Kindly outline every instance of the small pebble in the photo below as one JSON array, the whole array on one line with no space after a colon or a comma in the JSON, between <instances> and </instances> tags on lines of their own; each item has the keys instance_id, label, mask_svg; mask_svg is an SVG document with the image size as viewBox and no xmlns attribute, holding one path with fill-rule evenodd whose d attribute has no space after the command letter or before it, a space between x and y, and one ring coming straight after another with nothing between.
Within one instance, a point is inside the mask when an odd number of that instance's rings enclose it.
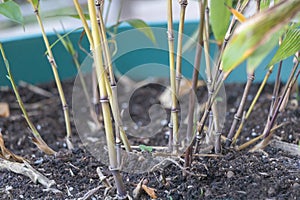
<instances>
[{"instance_id":1,"label":"small pebble","mask_svg":"<svg viewBox=\"0 0 300 200\"><path fill-rule=\"evenodd\" d=\"M276 192L274 188L272 187L270 187L268 191L268 194L271 195L275 194Z\"/></svg>"},{"instance_id":2,"label":"small pebble","mask_svg":"<svg viewBox=\"0 0 300 200\"><path fill-rule=\"evenodd\" d=\"M161 121L161 125L164 126L168 124L168 121L165 119Z\"/></svg>"},{"instance_id":3,"label":"small pebble","mask_svg":"<svg viewBox=\"0 0 300 200\"><path fill-rule=\"evenodd\" d=\"M37 160L33 163L36 165L42 164L44 160L42 159L44 158L41 158Z\"/></svg>"},{"instance_id":4,"label":"small pebble","mask_svg":"<svg viewBox=\"0 0 300 200\"><path fill-rule=\"evenodd\" d=\"M296 182L296 183L293 184L293 188L298 189L300 186L300 184Z\"/></svg>"},{"instance_id":5,"label":"small pebble","mask_svg":"<svg viewBox=\"0 0 300 200\"><path fill-rule=\"evenodd\" d=\"M204 196L207 197L212 195L212 193L210 189L205 189L205 191Z\"/></svg>"},{"instance_id":6,"label":"small pebble","mask_svg":"<svg viewBox=\"0 0 300 200\"><path fill-rule=\"evenodd\" d=\"M256 137L257 135L257 133L256 132L252 132L251 135L251 136Z\"/></svg>"},{"instance_id":7,"label":"small pebble","mask_svg":"<svg viewBox=\"0 0 300 200\"><path fill-rule=\"evenodd\" d=\"M232 171L228 171L227 174L227 178L232 178L234 176L234 172Z\"/></svg>"},{"instance_id":8,"label":"small pebble","mask_svg":"<svg viewBox=\"0 0 300 200\"><path fill-rule=\"evenodd\" d=\"M23 195L19 195L19 198L23 199L25 197Z\"/></svg>"}]
</instances>

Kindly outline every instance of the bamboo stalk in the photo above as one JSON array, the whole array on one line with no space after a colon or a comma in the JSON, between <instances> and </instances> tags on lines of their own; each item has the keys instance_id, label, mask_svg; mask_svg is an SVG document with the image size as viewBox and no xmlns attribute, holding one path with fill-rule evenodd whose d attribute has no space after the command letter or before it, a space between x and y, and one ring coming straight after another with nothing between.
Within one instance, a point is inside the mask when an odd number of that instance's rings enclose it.
<instances>
[{"instance_id":1,"label":"bamboo stalk","mask_svg":"<svg viewBox=\"0 0 300 200\"><path fill-rule=\"evenodd\" d=\"M217 63L215 66L215 72L213 76L211 89L209 93L210 93L207 101L205 110L198 124L197 130L197 134L196 138L197 138L195 149L195 154L198 150L198 144L201 138L200 134L202 133L203 129L209 113L213 104L214 100L220 89L223 81L228 77L229 73L225 74L223 78L222 77L223 73L221 67L220 69L221 63L221 59L222 55L233 32L236 22L237 24L237 20L234 16L231 21L220 50ZM237 9L241 11L245 8L245 6L249 1L250 0L245 1L243 5L241 5L240 0L239 0L237 5ZM221 145L216 143L215 148L215 150L219 150L216 148ZM219 139L215 141L217 142L221 141Z\"/></svg>"},{"instance_id":2,"label":"bamboo stalk","mask_svg":"<svg viewBox=\"0 0 300 200\"><path fill-rule=\"evenodd\" d=\"M92 104L94 105L95 113L98 117L97 118L98 121L102 121L101 117L100 116L100 111L101 107L99 101L99 91L97 85L97 81L95 69L93 69L92 74L92 85L93 97ZM94 47L92 36L91 32L86 19L83 12L78 0L73 0L74 5L82 23L83 27L88 39L90 45L90 49L91 51Z\"/></svg>"},{"instance_id":3,"label":"bamboo stalk","mask_svg":"<svg viewBox=\"0 0 300 200\"><path fill-rule=\"evenodd\" d=\"M168 37L169 55L170 76L171 95L172 97L171 117L170 124L169 124L172 129L172 133L170 133L173 137L172 146L175 147L172 151L177 152L178 146L179 145L178 140L179 136L178 135L178 112L179 112L178 108L178 104L176 96L176 75L174 57L174 42L173 23L172 4L172 0L168 0L167 2L168 12L167 10L168 18L168 29L167 33Z\"/></svg>"},{"instance_id":4,"label":"bamboo stalk","mask_svg":"<svg viewBox=\"0 0 300 200\"><path fill-rule=\"evenodd\" d=\"M4 60L5 65L8 75L9 81L10 81L14 92L18 103L20 108L27 123L32 133L36 140L34 143L38 146L37 147L45 153L51 155L57 153L49 147L44 141L40 135L38 131L30 119L26 110L23 102L18 91L17 86L15 83L13 76L10 70L10 66L5 54L4 49L1 43L0 44L0 48L3 60Z\"/></svg>"},{"instance_id":5,"label":"bamboo stalk","mask_svg":"<svg viewBox=\"0 0 300 200\"><path fill-rule=\"evenodd\" d=\"M176 78L177 82L176 87L176 95L178 95L180 90L180 84L182 77L181 69L182 67L182 41L184 28L185 18L185 13L188 2L187 0L180 0L179 3L181 7L180 13L180 17L178 35L177 49L176 62Z\"/></svg>"},{"instance_id":6,"label":"bamboo stalk","mask_svg":"<svg viewBox=\"0 0 300 200\"><path fill-rule=\"evenodd\" d=\"M115 147L113 130L110 111L108 96L106 86L105 78L106 74L105 70L103 66L102 54L101 41L99 29L97 19L95 4L94 0L88 0L88 8L90 16L92 30L92 34L94 45L94 51L93 53L96 71L98 80L100 96L100 103L101 103L104 120L104 124L105 128L107 144L109 157L110 169L113 175L116 185L118 196L118 198L123 199L127 199L127 194L118 168L118 164L116 152Z\"/></svg>"},{"instance_id":7,"label":"bamboo stalk","mask_svg":"<svg viewBox=\"0 0 300 200\"><path fill-rule=\"evenodd\" d=\"M294 65L292 69L289 77L287 82L285 86L282 94L277 104L274 108L273 110L273 114L272 118L268 121L262 134L263 135L263 139L261 142L251 149L251 151L254 151L258 149L263 148L267 145L270 139L272 134L270 130L272 129L279 113L280 109L280 108L282 105L287 94L288 95L289 95L288 90L293 86L291 85L297 81L293 81L294 79L298 80L297 79L300 73L300 71L299 69L295 77L295 74L299 64L298 56L299 58L299 51L296 55L297 60L296 58L294 61Z\"/></svg>"},{"instance_id":8,"label":"bamboo stalk","mask_svg":"<svg viewBox=\"0 0 300 200\"><path fill-rule=\"evenodd\" d=\"M51 48L47 37L45 31L39 12L39 4L36 6L34 5L33 0L29 0L34 10L35 15L37 20L40 27L44 42L45 45L47 50L47 54L48 60L51 66L54 77L60 98L62 104L65 121L66 130L67 134L66 138L66 142L69 149L73 149L73 146L70 139L72 134L69 114L69 110L68 105L66 101L64 92L62 86L57 69L57 67Z\"/></svg>"},{"instance_id":9,"label":"bamboo stalk","mask_svg":"<svg viewBox=\"0 0 300 200\"><path fill-rule=\"evenodd\" d=\"M239 121L241 121L242 114L244 110L245 105L247 97L251 87L252 83L254 79L254 71L249 73L248 72L248 77L247 81L243 94L242 98L237 111L234 116L234 119L231 125L230 131L229 132L227 136L226 143L226 147L229 147L230 145L235 132L234 132Z\"/></svg>"},{"instance_id":10,"label":"bamboo stalk","mask_svg":"<svg viewBox=\"0 0 300 200\"><path fill-rule=\"evenodd\" d=\"M233 139L232 140L232 145L234 145L241 132L246 121L250 115L252 111L253 110L256 103L262 92L262 91L264 88L270 75L272 74L274 66L272 64L269 69L264 78L253 100L252 101L250 106L245 116L245 117L239 126L237 130L234 135Z\"/></svg>"},{"instance_id":11,"label":"bamboo stalk","mask_svg":"<svg viewBox=\"0 0 300 200\"><path fill-rule=\"evenodd\" d=\"M196 53L194 61L194 65L192 81L192 87L190 91L189 98L188 122L186 137L186 140L189 141L191 140L194 134L193 132L194 128L194 115L195 103L195 99L193 94L195 93L197 88L198 78L199 73L202 54L203 40L204 20L204 10L206 6L207 2L207 0L203 0L205 1L199 1L200 20L199 27L199 34L197 40L198 40L198 44L196 47ZM192 159L192 148L193 144L191 144L188 148L185 154L185 167L186 167L190 166Z\"/></svg>"},{"instance_id":12,"label":"bamboo stalk","mask_svg":"<svg viewBox=\"0 0 300 200\"><path fill-rule=\"evenodd\" d=\"M133 150L131 150L130 144L123 127L123 123L121 119L119 105L118 103L117 86L113 70L112 62L111 57L109 50L107 38L106 34L106 30L101 11L100 7L99 6L98 13L98 23L100 27L100 34L102 42L102 46L104 47L103 55L104 53L104 59L105 63L108 68L110 84L111 89L108 94L110 98L111 105L113 116L115 121L116 143L117 146L120 151L121 145L121 140L127 149L125 150L129 152Z\"/></svg>"}]
</instances>

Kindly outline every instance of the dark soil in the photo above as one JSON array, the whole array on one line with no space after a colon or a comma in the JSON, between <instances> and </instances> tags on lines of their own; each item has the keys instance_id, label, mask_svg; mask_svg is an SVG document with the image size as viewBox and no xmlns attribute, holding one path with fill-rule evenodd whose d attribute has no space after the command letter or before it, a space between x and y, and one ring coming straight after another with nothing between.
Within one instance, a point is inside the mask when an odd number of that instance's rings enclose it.
<instances>
[{"instance_id":1,"label":"dark soil","mask_svg":"<svg viewBox=\"0 0 300 200\"><path fill-rule=\"evenodd\" d=\"M9 118L0 118L0 126L7 148L29 160L32 166L50 179L55 180L56 184L52 187L62 191L58 193L44 189L40 184L35 184L27 177L5 170L0 171L0 199L77 199L84 196L88 191L101 185L95 168L100 167L104 175L108 176L108 180L113 184L113 180L110 172L107 167L93 157L83 146L73 126L75 148L72 152L68 151L64 139L65 135L64 120L60 103L54 83L41 86L55 95L49 98L35 93L26 88L20 88L21 95L25 103L31 118L39 130L46 143L59 153L55 156L48 156L41 153L30 141L30 134L25 121L22 117L14 96L11 90L1 90L0 97L1 102L6 102L10 104L11 114ZM127 190L130 195L142 178L146 178L150 182L146 185L157 190L158 199L282 199L300 199L300 157L268 145L262 152L249 153L248 149L238 152L232 149L228 150L223 149L222 156L216 157L195 157L186 179L182 175L182 169L175 164L170 165L164 169L142 174L122 173ZM267 86L257 104L254 112L243 130L242 136L237 144L241 144L259 134L263 129L270 103L272 90L272 86ZM298 144L300 136L300 107L290 104L285 112L279 116L278 123L289 122L288 124L276 130L275 134L280 140L290 143ZM228 101L226 123L224 133L228 132L236 108L239 103L243 88L242 84L226 85L226 92ZM136 100L142 108L147 106L148 100L157 94L162 92L160 88L153 87L140 94L134 94L141 100ZM71 102L73 81L67 81L63 84L68 102ZM105 199L103 186L96 193L92 195L91 199ZM258 85L253 85L246 106L248 107L257 90ZM137 108L132 108L135 115L133 119L138 120L137 116L142 114L146 122L148 118L141 113L136 113ZM116 192L114 187L108 194L106 198L114 197ZM151 199L147 195L143 194L140 199ZM200 89L199 94L203 93L204 89ZM168 129L164 128L163 132ZM183 165L180 161L178 164Z\"/></svg>"}]
</instances>

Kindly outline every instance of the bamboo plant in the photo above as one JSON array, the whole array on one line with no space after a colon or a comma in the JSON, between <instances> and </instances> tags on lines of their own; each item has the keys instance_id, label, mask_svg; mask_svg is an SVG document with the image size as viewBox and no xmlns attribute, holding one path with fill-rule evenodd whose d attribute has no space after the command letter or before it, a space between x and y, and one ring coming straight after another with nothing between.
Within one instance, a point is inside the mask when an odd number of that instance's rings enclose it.
<instances>
[{"instance_id":1,"label":"bamboo plant","mask_svg":"<svg viewBox=\"0 0 300 200\"><path fill-rule=\"evenodd\" d=\"M71 141L72 132L71 127L69 112L68 104L67 104L65 96L60 79L57 68L57 65L50 46L44 27L42 20L39 13L40 12L39 5L40 0L29 0L30 4L31 4L35 14L37 20L40 27L43 38L47 51L47 57L53 73L56 84L59 94L59 95L62 105L65 120L66 134L67 132L66 141L67 145L69 149L73 149L73 145Z\"/></svg>"},{"instance_id":2,"label":"bamboo plant","mask_svg":"<svg viewBox=\"0 0 300 200\"><path fill-rule=\"evenodd\" d=\"M112 172L116 185L118 196L118 198L123 199L127 199L127 195L118 166L118 162L116 150L115 148L113 128L111 118L110 108L109 104L108 93L106 85L107 77L105 69L103 63L102 53L101 36L98 25L97 18L95 3L93 0L88 0L88 8L90 17L91 25L91 29L93 44L94 44L93 55L98 82L99 85L100 101L102 108L106 138L108 150L110 167L110 171Z\"/></svg>"},{"instance_id":3,"label":"bamboo plant","mask_svg":"<svg viewBox=\"0 0 300 200\"><path fill-rule=\"evenodd\" d=\"M0 48L2 56L3 59L5 64L6 70L8 74L7 78L8 78L11 84L16 97L17 101L25 119L34 137L32 140L35 145L43 152L47 154L52 155L56 153L55 151L50 148L42 138L35 126L32 122L25 108L24 104L18 91L18 89L13 77L12 72L11 74L10 66L5 54L4 49L1 43L0 44Z\"/></svg>"}]
</instances>

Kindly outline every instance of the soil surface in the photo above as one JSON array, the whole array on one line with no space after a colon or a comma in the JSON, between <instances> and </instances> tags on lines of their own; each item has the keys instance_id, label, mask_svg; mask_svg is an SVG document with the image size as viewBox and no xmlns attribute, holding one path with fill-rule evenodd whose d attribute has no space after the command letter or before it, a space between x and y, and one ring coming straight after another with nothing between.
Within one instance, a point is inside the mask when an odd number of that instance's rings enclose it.
<instances>
[{"instance_id":1,"label":"soil surface","mask_svg":"<svg viewBox=\"0 0 300 200\"><path fill-rule=\"evenodd\" d=\"M66 148L64 121L62 110L55 84L51 84L39 86L52 93L53 97L47 97L32 91L27 87L20 87L20 92L31 119L38 129L47 144L59 153L55 156L43 155L30 140L31 134L17 104L13 92L2 88L0 94L0 101L9 103L11 113L8 118L0 118L0 127L7 148L16 154L22 156L28 160L32 166L48 178L55 181L53 188L58 190L46 189L40 184L33 183L28 177L5 170L0 170L0 199L77 199L82 197L89 191L100 186L91 196L90 199L114 199L116 192L116 188L105 191L105 185L101 183L96 171L98 166L113 186L113 179L108 167L93 157L89 151L85 149L77 133L72 120L74 150L70 151ZM242 151L228 150L223 148L222 155L217 157L207 156L199 156L194 159L191 167L187 172L187 176L183 178L183 162L171 163L166 168L161 167L154 171L141 174L122 173L124 182L127 190L131 196L138 183L143 179L147 179L147 186L156 189L157 198L170 200L181 199L300 199L300 156L273 146L269 145L263 151L251 153L248 152L249 148ZM296 97L292 97L285 112L280 114L278 118L278 123L287 122L286 124L275 131L274 136L277 140L298 145L300 136L300 109ZM241 144L255 137L263 130L271 100L272 86L267 86L256 105L255 110L248 120L237 144ZM131 108L134 114L133 119L145 122L150 119L144 115L145 107L149 107L149 102L159 102L154 96L163 92L160 87L153 86L148 88L145 92L140 91L135 94L137 100L132 99L137 105ZM244 85L240 84L226 85L227 109L224 133L228 132L241 97ZM71 80L63 83L68 102L72 102L72 93L73 81ZM157 138L157 143L161 145L167 136L167 123L163 122L162 138ZM259 85L254 85L251 89L246 105L247 109L257 90ZM143 193L139 199L151 199L147 194ZM198 94L204 96L204 89L200 87ZM144 143L148 145L147 141L134 141L138 144Z\"/></svg>"}]
</instances>

